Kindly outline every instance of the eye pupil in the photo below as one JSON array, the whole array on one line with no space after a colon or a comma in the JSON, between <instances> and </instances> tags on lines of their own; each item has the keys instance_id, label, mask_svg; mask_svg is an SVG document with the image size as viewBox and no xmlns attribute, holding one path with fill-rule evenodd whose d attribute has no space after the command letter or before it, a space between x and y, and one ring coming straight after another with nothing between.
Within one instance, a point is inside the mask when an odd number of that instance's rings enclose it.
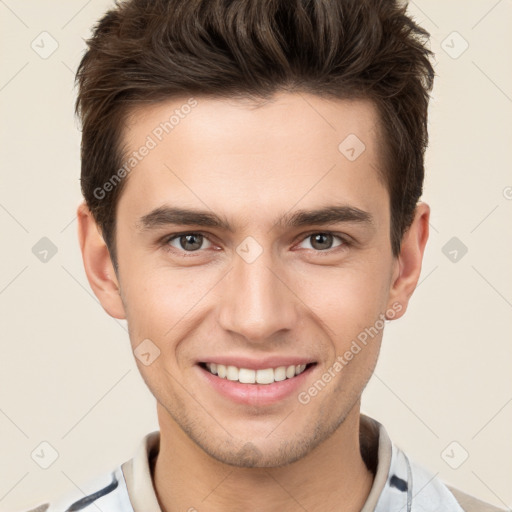
<instances>
[{"instance_id":1,"label":"eye pupil","mask_svg":"<svg viewBox=\"0 0 512 512\"><path fill-rule=\"evenodd\" d=\"M329 249L332 244L333 235L325 233L318 233L311 236L312 242L312 246L316 249L322 250Z\"/></svg>"},{"instance_id":2,"label":"eye pupil","mask_svg":"<svg viewBox=\"0 0 512 512\"><path fill-rule=\"evenodd\" d=\"M202 244L203 238L202 234L188 234L180 236L180 244L183 249L186 250L194 251L200 248Z\"/></svg>"}]
</instances>

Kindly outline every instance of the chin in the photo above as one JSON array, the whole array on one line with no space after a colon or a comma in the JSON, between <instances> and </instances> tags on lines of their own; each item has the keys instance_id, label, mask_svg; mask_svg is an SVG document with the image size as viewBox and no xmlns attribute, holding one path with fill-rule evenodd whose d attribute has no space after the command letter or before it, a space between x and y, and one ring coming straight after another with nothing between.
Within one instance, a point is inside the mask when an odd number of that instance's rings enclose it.
<instances>
[{"instance_id":1,"label":"chin","mask_svg":"<svg viewBox=\"0 0 512 512\"><path fill-rule=\"evenodd\" d=\"M212 458L224 464L241 468L274 468L289 465L305 457L329 435L318 437L308 432L301 436L296 434L291 441L288 435L287 440L262 438L258 440L236 442L232 439L220 445L210 445L211 438L204 442L195 442L201 449Z\"/></svg>"}]
</instances>

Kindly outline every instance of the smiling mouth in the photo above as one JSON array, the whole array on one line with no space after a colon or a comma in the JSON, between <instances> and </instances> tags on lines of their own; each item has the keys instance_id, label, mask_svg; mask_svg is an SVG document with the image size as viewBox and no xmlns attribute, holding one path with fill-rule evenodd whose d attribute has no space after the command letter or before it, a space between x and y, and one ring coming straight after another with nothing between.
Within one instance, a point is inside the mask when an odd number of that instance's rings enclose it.
<instances>
[{"instance_id":1,"label":"smiling mouth","mask_svg":"<svg viewBox=\"0 0 512 512\"><path fill-rule=\"evenodd\" d=\"M294 378L313 367L316 363L297 365L280 366L275 368L254 369L240 368L235 366L212 363L200 363L199 366L210 373L220 378L245 384L271 384Z\"/></svg>"}]
</instances>

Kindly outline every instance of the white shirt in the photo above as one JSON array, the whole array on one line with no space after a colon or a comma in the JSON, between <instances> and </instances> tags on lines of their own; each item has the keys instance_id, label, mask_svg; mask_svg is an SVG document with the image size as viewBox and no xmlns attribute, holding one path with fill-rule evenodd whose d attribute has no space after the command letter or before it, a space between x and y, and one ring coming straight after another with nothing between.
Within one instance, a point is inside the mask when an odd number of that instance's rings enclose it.
<instances>
[{"instance_id":1,"label":"white shirt","mask_svg":"<svg viewBox=\"0 0 512 512\"><path fill-rule=\"evenodd\" d=\"M436 512L495 511L501 510L453 489L449 488L430 472L417 464L390 440L385 428L377 421L361 413L361 452L366 464L374 473L374 482L361 512ZM160 435L158 430L145 436L139 446L133 458L115 468L111 473L103 475L80 487L83 492L75 491L55 503L42 505L28 512L72 512L76 511L95 512L162 512L158 502L153 485L149 460L158 454ZM466 505L463 509L452 492L457 494L458 499Z\"/></svg>"}]
</instances>

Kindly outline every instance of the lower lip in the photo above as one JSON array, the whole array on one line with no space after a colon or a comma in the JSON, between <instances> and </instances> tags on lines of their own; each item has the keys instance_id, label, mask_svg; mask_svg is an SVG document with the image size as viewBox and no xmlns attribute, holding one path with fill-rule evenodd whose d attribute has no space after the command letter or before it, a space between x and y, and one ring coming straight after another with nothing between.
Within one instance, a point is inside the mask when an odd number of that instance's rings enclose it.
<instances>
[{"instance_id":1,"label":"lower lip","mask_svg":"<svg viewBox=\"0 0 512 512\"><path fill-rule=\"evenodd\" d=\"M310 366L300 374L292 378L270 384L247 384L236 381L231 381L225 378L221 378L198 365L197 366L201 375L218 393L237 403L247 405L272 405L292 395L298 395L298 391L310 374L315 365Z\"/></svg>"}]
</instances>

